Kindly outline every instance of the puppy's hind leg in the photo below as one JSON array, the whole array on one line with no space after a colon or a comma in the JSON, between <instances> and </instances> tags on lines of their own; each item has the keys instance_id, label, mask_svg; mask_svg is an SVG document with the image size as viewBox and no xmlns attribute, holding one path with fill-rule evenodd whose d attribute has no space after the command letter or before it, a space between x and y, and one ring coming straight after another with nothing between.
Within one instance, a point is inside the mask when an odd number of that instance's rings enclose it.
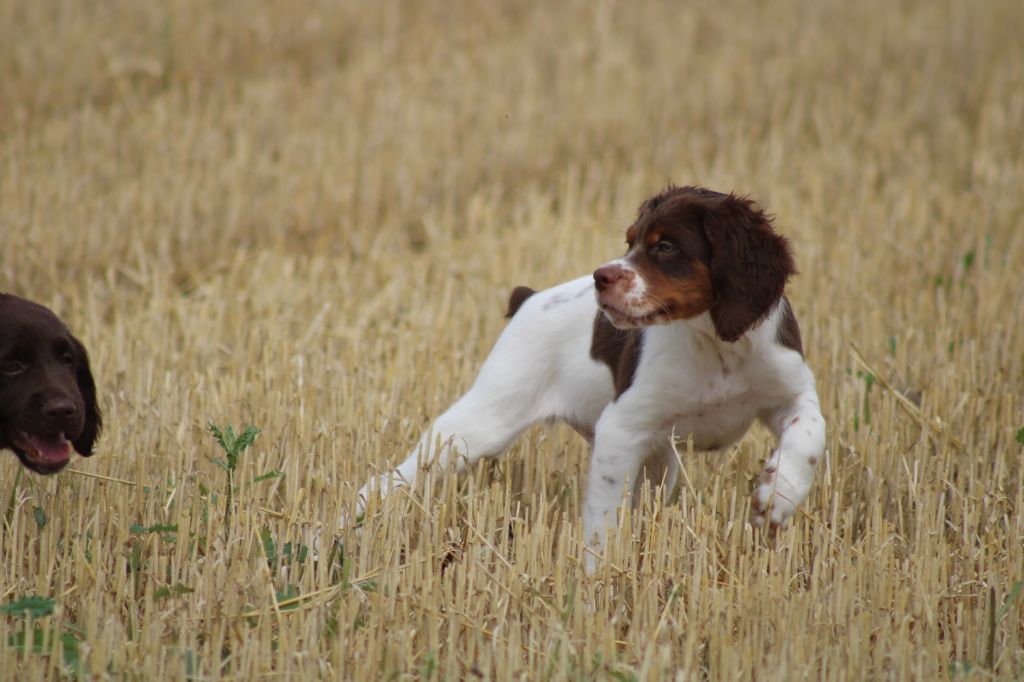
<instances>
[{"instance_id":1,"label":"puppy's hind leg","mask_svg":"<svg viewBox=\"0 0 1024 682\"><path fill-rule=\"evenodd\" d=\"M418 443L401 463L392 470L371 480L359 492L360 510L374 490L384 496L400 487L412 486L419 472L428 468L443 474L452 464L457 472L484 457L497 457L504 453L518 436L535 421L529 410L510 401L500 401L475 387L434 421L430 428L423 433Z\"/></svg>"},{"instance_id":2,"label":"puppy's hind leg","mask_svg":"<svg viewBox=\"0 0 1024 682\"><path fill-rule=\"evenodd\" d=\"M550 374L544 371L543 354L531 353L527 344L516 343L516 320L513 320L482 367L472 388L437 418L402 462L391 471L373 479L359 491L359 512L374 489L385 495L400 487L411 485L422 468L430 467L443 474L452 465L458 471L484 457L496 457L504 453L516 438L531 425L550 416L542 405L551 383Z\"/></svg>"},{"instance_id":3,"label":"puppy's hind leg","mask_svg":"<svg viewBox=\"0 0 1024 682\"><path fill-rule=\"evenodd\" d=\"M553 416L557 409L558 357L558 351L589 310L584 308L574 314L565 314L555 317L546 312L544 302L560 294L560 287L533 295L528 289L520 288L513 295L509 308L511 318L484 363L471 389L435 420L416 445L396 468L372 480L359 491L360 508L375 489L385 495L397 488L413 484L422 467L436 467L438 472L446 472L450 463L458 470L484 457L495 457L503 454L516 438L532 424ZM562 286L582 286L581 281Z\"/></svg>"},{"instance_id":4,"label":"puppy's hind leg","mask_svg":"<svg viewBox=\"0 0 1024 682\"><path fill-rule=\"evenodd\" d=\"M492 392L480 389L479 380L475 386L434 421L430 428L422 434L417 444L397 467L368 481L358 492L354 516L346 509L341 514L338 528L350 528L359 524L371 496L377 492L383 497L401 488L413 486L420 472L428 468L441 475L448 473L451 463L458 472L483 457L496 457L504 453L519 434L534 422L529 405L506 394L502 400ZM313 541L314 554L319 554L320 538L318 532Z\"/></svg>"}]
</instances>

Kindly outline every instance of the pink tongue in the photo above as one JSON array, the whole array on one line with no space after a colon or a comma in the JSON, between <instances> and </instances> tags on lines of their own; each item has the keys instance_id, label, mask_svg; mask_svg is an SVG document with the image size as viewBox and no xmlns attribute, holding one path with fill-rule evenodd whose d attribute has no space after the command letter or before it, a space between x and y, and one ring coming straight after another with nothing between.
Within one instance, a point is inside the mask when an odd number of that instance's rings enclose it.
<instances>
[{"instance_id":1,"label":"pink tongue","mask_svg":"<svg viewBox=\"0 0 1024 682\"><path fill-rule=\"evenodd\" d=\"M70 455L70 444L66 439L63 434L58 434L57 436L48 438L32 435L28 435L28 442L32 449L36 451L39 460L44 463L51 464L55 464L62 463L68 460Z\"/></svg>"}]
</instances>

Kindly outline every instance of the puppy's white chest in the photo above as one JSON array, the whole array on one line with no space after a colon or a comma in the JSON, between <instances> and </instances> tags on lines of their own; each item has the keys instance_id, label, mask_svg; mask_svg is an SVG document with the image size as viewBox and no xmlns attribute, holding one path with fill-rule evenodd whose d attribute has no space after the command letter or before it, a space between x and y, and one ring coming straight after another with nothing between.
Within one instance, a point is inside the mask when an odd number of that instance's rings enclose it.
<instances>
[{"instance_id":1,"label":"puppy's white chest","mask_svg":"<svg viewBox=\"0 0 1024 682\"><path fill-rule=\"evenodd\" d=\"M692 435L696 449L707 450L723 448L743 435L757 415L759 407L758 389L748 375L747 359L740 354L733 353L698 338L690 338L690 342L665 344L668 349L654 366L657 371L650 372L647 377L659 395L657 402L664 418L663 423L674 429L677 436L683 438Z\"/></svg>"},{"instance_id":2,"label":"puppy's white chest","mask_svg":"<svg viewBox=\"0 0 1024 682\"><path fill-rule=\"evenodd\" d=\"M740 377L720 376L700 377L700 384L689 387L680 386L680 405L672 420L677 436L693 435L695 447L702 450L712 450L726 446L743 435L757 415L757 401L752 389Z\"/></svg>"},{"instance_id":3,"label":"puppy's white chest","mask_svg":"<svg viewBox=\"0 0 1024 682\"><path fill-rule=\"evenodd\" d=\"M693 409L706 410L733 405L742 404L750 399L753 393L752 387L742 374L731 372L715 371L697 374L687 379L680 388L682 394L688 396L689 402L693 402Z\"/></svg>"}]
</instances>

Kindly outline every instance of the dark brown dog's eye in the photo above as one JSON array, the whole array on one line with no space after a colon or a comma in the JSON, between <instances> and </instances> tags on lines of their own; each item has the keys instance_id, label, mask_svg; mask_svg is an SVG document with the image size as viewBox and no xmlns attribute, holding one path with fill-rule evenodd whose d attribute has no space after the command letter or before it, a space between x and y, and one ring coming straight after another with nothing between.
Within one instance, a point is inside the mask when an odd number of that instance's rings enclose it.
<instances>
[{"instance_id":1,"label":"dark brown dog's eye","mask_svg":"<svg viewBox=\"0 0 1024 682\"><path fill-rule=\"evenodd\" d=\"M676 255L679 251L675 245L665 240L663 240L658 242L655 248L655 254L660 257L665 258Z\"/></svg>"},{"instance_id":2,"label":"dark brown dog's eye","mask_svg":"<svg viewBox=\"0 0 1024 682\"><path fill-rule=\"evenodd\" d=\"M65 351L61 356L60 360L64 364L70 366L74 365L74 357L71 352Z\"/></svg>"},{"instance_id":3,"label":"dark brown dog's eye","mask_svg":"<svg viewBox=\"0 0 1024 682\"><path fill-rule=\"evenodd\" d=\"M22 373L27 370L27 365L21 362L15 361L2 364L4 365L0 366L0 374L8 376L15 376Z\"/></svg>"}]
</instances>

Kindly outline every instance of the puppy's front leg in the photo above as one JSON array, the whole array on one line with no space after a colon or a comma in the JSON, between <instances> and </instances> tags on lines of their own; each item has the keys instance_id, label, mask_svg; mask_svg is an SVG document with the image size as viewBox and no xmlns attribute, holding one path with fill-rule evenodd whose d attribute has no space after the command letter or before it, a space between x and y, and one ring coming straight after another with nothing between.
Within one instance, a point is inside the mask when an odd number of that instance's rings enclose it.
<instances>
[{"instance_id":1,"label":"puppy's front leg","mask_svg":"<svg viewBox=\"0 0 1024 682\"><path fill-rule=\"evenodd\" d=\"M813 378L809 378L803 392L762 415L762 422L779 438L779 445L765 464L759 483L752 495L751 522L756 528L769 524L775 527L784 527L808 495L815 475L816 469L825 449L825 421L820 411L818 398L814 386Z\"/></svg>"},{"instance_id":2,"label":"puppy's front leg","mask_svg":"<svg viewBox=\"0 0 1024 682\"><path fill-rule=\"evenodd\" d=\"M612 403L605 410L596 424L594 446L591 458L587 489L583 506L583 527L586 542L593 552L586 552L585 563L588 573L592 573L596 566L595 553L603 549L607 525L614 522L614 513L622 500L624 491L628 488L631 492L639 475L641 467L649 451L650 433L646 425L635 422L629 410L624 410L621 403Z\"/></svg>"}]
</instances>

